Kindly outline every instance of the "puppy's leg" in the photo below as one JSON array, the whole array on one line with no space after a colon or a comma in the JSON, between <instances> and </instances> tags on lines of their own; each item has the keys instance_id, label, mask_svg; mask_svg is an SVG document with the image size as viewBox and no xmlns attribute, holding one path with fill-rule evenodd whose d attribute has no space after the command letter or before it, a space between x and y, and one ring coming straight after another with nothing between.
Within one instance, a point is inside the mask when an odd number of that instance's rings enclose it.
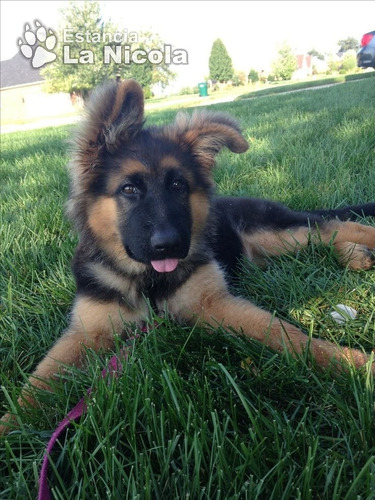
<instances>
[{"instance_id":1,"label":"puppy's leg","mask_svg":"<svg viewBox=\"0 0 375 500\"><path fill-rule=\"evenodd\" d=\"M322 232L322 239L324 243L330 243L330 235L334 235L333 244L337 255L340 262L345 265L354 270L364 269L367 270L374 266L375 262L375 227L367 226L351 221L342 222L334 220L325 223Z\"/></svg>"},{"instance_id":2,"label":"puppy's leg","mask_svg":"<svg viewBox=\"0 0 375 500\"><path fill-rule=\"evenodd\" d=\"M124 331L126 322L135 322L140 320L140 313L133 312L128 308L115 302L99 302L87 297L78 297L75 303L69 328L50 350L46 356L39 364L29 379L29 384L23 389L18 401L20 406L30 405L35 406L36 402L33 396L33 388L50 390L49 381L63 371L65 367L71 366L80 367L84 360L85 348L91 348L97 351L110 349L113 345L115 333L120 334ZM15 416L8 413L0 419L0 435L8 432L15 423Z\"/></svg>"},{"instance_id":3,"label":"puppy's leg","mask_svg":"<svg viewBox=\"0 0 375 500\"><path fill-rule=\"evenodd\" d=\"M223 235L217 245L216 251L219 260L225 263L229 259L225 253L225 246L228 245L225 235L229 235L231 239L239 238L239 243L244 254L260 266L264 265L266 257L295 252L302 247L306 246L310 241L333 245L341 263L353 269L369 269L374 265L375 259L371 252L375 247L375 227L367 226L348 220L354 218L356 213L368 216L375 216L375 203L335 210L318 210L310 212L300 212L291 210L279 203L266 200L261 200L249 198L224 198L215 200L218 217L219 229L218 234ZM237 247L232 244L229 254L233 254Z\"/></svg>"},{"instance_id":4,"label":"puppy's leg","mask_svg":"<svg viewBox=\"0 0 375 500\"><path fill-rule=\"evenodd\" d=\"M266 257L280 255L286 253L293 253L308 245L310 241L323 243L328 245L333 243L335 251L340 262L352 269L370 269L375 263L375 257L371 250L375 248L375 227L367 226L349 221L344 222L336 220L328 221L322 221L311 227L306 226L292 227L285 229L262 229L251 233L241 232L241 239L245 254L251 260L262 266Z\"/></svg>"},{"instance_id":5,"label":"puppy's leg","mask_svg":"<svg viewBox=\"0 0 375 500\"><path fill-rule=\"evenodd\" d=\"M263 310L254 305L249 301L232 296L228 291L222 272L216 263L211 263L199 269L177 292L168 302L168 309L176 318L192 321L196 318L202 322L216 326L220 324L226 327L230 327L280 352L288 351L294 355L302 353L305 349L309 348L314 358L319 365L325 368L335 361L344 366L350 364L358 368L364 365L368 360L367 355L357 350L337 346L331 342L316 338L311 339L295 326L273 317L270 313ZM375 374L375 363L372 368Z\"/></svg>"}]
</instances>

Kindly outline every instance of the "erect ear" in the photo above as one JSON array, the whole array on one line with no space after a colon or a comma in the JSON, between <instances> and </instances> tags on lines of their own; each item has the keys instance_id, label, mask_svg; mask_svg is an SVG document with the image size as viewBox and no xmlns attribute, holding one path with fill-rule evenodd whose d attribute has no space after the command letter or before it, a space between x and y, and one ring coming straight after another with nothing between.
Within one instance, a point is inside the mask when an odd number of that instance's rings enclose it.
<instances>
[{"instance_id":1,"label":"erect ear","mask_svg":"<svg viewBox=\"0 0 375 500\"><path fill-rule=\"evenodd\" d=\"M176 117L175 123L171 128L171 132L175 134L177 139L186 145L198 160L203 167L210 168L214 167L216 155L225 147L236 153L244 153L248 148L248 144L241 132L238 123L228 115L223 113L207 112L199 112L195 111L191 117L185 113L179 113Z\"/></svg>"},{"instance_id":2,"label":"erect ear","mask_svg":"<svg viewBox=\"0 0 375 500\"><path fill-rule=\"evenodd\" d=\"M111 82L97 89L93 94L87 106L86 117L75 139L73 152L78 156L82 166L93 167L105 151L113 153L134 138L143 126L144 120L144 98L142 88L135 80L127 80L120 82Z\"/></svg>"}]
</instances>

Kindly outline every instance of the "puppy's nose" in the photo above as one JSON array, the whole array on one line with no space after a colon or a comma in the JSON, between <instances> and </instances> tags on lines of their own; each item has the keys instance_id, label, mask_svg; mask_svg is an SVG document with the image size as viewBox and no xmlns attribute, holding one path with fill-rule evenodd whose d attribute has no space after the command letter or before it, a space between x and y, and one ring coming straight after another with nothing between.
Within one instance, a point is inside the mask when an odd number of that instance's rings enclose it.
<instances>
[{"instance_id":1,"label":"puppy's nose","mask_svg":"<svg viewBox=\"0 0 375 500\"><path fill-rule=\"evenodd\" d=\"M171 227L166 229L156 230L151 237L151 243L152 249L157 252L164 253L171 252L178 249L181 243L181 239L179 234L177 230Z\"/></svg>"}]
</instances>

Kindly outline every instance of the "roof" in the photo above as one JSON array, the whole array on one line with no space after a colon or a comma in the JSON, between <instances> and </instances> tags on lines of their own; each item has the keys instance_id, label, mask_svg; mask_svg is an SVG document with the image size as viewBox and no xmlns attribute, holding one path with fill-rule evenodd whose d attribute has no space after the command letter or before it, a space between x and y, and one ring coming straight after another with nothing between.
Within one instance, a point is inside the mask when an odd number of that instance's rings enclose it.
<instances>
[{"instance_id":1,"label":"roof","mask_svg":"<svg viewBox=\"0 0 375 500\"><path fill-rule=\"evenodd\" d=\"M32 68L31 62L24 57L19 51L10 59L0 62L0 72L1 88L10 87L43 81L44 79L41 75L39 69Z\"/></svg>"}]
</instances>

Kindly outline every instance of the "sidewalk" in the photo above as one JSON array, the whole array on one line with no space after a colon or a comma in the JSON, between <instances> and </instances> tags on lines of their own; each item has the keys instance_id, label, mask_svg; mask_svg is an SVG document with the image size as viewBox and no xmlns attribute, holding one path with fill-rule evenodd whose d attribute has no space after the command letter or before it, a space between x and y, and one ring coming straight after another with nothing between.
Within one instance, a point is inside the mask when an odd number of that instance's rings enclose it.
<instances>
[{"instance_id":1,"label":"sidewalk","mask_svg":"<svg viewBox=\"0 0 375 500\"><path fill-rule=\"evenodd\" d=\"M237 97L236 93L235 95L230 95L218 97L217 98L213 95L209 95L208 97L199 97L195 95L185 100L177 99L168 99L157 102L145 102L145 110L156 110L181 105L181 108L189 107L208 106L208 105L233 101ZM80 119L81 115L74 115L66 117L53 117L40 120L30 123L5 125L0 127L0 134L12 133L13 132L30 130L64 125L78 123Z\"/></svg>"},{"instance_id":2,"label":"sidewalk","mask_svg":"<svg viewBox=\"0 0 375 500\"><path fill-rule=\"evenodd\" d=\"M53 127L68 124L73 124L79 121L80 117L78 115L76 116L47 118L42 120L39 120L35 122L23 124L13 124L1 126L0 130L0 134L4 134L19 131L23 131L37 129L42 128Z\"/></svg>"}]
</instances>

